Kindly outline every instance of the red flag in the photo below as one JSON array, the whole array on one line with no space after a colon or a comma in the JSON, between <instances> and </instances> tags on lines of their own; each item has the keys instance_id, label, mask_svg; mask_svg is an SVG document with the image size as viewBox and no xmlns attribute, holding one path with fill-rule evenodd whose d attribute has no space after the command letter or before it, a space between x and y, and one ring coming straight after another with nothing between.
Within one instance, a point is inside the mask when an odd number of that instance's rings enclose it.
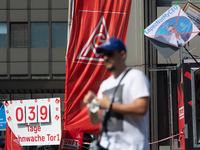
<instances>
[{"instance_id":1,"label":"red flag","mask_svg":"<svg viewBox=\"0 0 200 150\"><path fill-rule=\"evenodd\" d=\"M60 142L59 150L75 150L73 149L81 150L83 137L83 132L72 131L68 130L63 130L62 133L62 138L61 138L62 140Z\"/></svg>"},{"instance_id":2,"label":"red flag","mask_svg":"<svg viewBox=\"0 0 200 150\"><path fill-rule=\"evenodd\" d=\"M7 123L6 125L6 133L5 146L5 150L15 150L13 149L18 150L23 150L23 149L20 144L17 138L12 131L8 125Z\"/></svg>"},{"instance_id":3,"label":"red flag","mask_svg":"<svg viewBox=\"0 0 200 150\"><path fill-rule=\"evenodd\" d=\"M99 133L99 125L95 126L90 123L87 113L88 109L82 105L82 100L84 96L90 89L96 93L98 89L101 82L110 75L110 71L109 73L104 66L103 60L96 52L96 48L100 45L106 40L112 37L119 38L125 42L126 40L127 30L131 4L131 0L80 0L74 0L73 17L69 43L67 52L66 73L65 98L65 106L64 117L65 121L64 125L64 129L84 132L89 133Z\"/></svg>"}]
</instances>

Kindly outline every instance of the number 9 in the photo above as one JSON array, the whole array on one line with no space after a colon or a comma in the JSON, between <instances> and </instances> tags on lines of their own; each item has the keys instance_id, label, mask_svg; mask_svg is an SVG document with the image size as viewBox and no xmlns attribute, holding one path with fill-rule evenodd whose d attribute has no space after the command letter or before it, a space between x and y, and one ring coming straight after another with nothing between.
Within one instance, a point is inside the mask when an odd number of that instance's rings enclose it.
<instances>
[{"instance_id":1,"label":"number 9","mask_svg":"<svg viewBox=\"0 0 200 150\"><path fill-rule=\"evenodd\" d=\"M40 104L42 105L38 105L38 122L49 122L49 105L47 104L48 105L44 104Z\"/></svg>"}]
</instances>

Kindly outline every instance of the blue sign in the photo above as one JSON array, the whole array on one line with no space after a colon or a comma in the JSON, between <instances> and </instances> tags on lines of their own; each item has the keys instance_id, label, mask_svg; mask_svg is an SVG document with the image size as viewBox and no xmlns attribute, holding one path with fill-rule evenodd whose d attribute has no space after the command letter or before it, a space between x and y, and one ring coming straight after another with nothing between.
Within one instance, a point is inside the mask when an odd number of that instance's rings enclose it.
<instances>
[{"instance_id":1,"label":"blue sign","mask_svg":"<svg viewBox=\"0 0 200 150\"><path fill-rule=\"evenodd\" d=\"M6 118L5 111L4 104L0 104L0 130L5 130L6 128Z\"/></svg>"},{"instance_id":2,"label":"blue sign","mask_svg":"<svg viewBox=\"0 0 200 150\"><path fill-rule=\"evenodd\" d=\"M170 26L176 27L177 32L181 34L179 35L185 34L189 34L187 33L191 34L192 32L192 23L189 19L189 18L182 16L176 17L178 16L171 18L164 22L158 29L156 33L156 35L172 34L168 32L170 32L169 29Z\"/></svg>"},{"instance_id":3,"label":"blue sign","mask_svg":"<svg viewBox=\"0 0 200 150\"><path fill-rule=\"evenodd\" d=\"M162 54L165 59L167 59L180 48L183 46L195 36L200 32L199 30L189 18L182 10L177 4L175 4L145 29L143 32L149 39L160 53Z\"/></svg>"}]
</instances>

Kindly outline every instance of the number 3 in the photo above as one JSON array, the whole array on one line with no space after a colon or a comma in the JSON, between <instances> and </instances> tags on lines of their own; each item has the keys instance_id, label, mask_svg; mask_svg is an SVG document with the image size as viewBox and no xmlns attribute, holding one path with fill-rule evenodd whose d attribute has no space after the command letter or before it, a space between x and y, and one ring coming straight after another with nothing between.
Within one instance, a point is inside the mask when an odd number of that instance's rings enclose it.
<instances>
[{"instance_id":1,"label":"number 3","mask_svg":"<svg viewBox=\"0 0 200 150\"><path fill-rule=\"evenodd\" d=\"M26 123L36 123L37 121L37 105L30 105L25 107L27 108L26 111Z\"/></svg>"},{"instance_id":2,"label":"number 3","mask_svg":"<svg viewBox=\"0 0 200 150\"><path fill-rule=\"evenodd\" d=\"M34 106L30 106L30 107L27 108L30 109L31 109L30 114L32 114L33 117L31 118L29 115L28 118L29 120L33 121L35 119L35 115L36 115L34 111L35 109L35 107Z\"/></svg>"}]
</instances>

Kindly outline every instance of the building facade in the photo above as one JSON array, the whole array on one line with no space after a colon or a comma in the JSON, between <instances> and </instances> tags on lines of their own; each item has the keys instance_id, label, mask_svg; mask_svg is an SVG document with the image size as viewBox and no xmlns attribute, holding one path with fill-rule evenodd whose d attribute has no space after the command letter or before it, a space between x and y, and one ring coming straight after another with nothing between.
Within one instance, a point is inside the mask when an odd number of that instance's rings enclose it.
<instances>
[{"instance_id":1,"label":"building facade","mask_svg":"<svg viewBox=\"0 0 200 150\"><path fill-rule=\"evenodd\" d=\"M65 59L67 43L67 31L68 9L68 1L66 0L0 0L0 85L1 83L0 92L0 101L10 100L33 99L52 97L60 97L64 101L65 73ZM3 131L1 135L5 135ZM3 143L4 138L1 138Z\"/></svg>"},{"instance_id":2,"label":"building facade","mask_svg":"<svg viewBox=\"0 0 200 150\"><path fill-rule=\"evenodd\" d=\"M68 7L69 0L0 0L0 101L10 100L29 99L52 97L61 97L64 101L65 75L65 59L67 43ZM150 71L151 68L159 67L174 66L180 62L179 52L177 52L167 60L165 60L144 35L142 31L158 17L174 4L177 2L182 9L187 1L157 0L132 0L131 12L130 14L127 38L126 44L128 50L128 54L126 62L128 66L142 70L147 75L150 80L151 84L150 119L150 142L156 141L170 136L169 129L169 121L167 83L167 71ZM176 111L177 105L176 96L176 85L172 83L173 98L174 134L178 132L177 112ZM190 50L197 48L191 52L193 55L200 56L200 51L198 51L199 40L199 36L197 36L193 39L192 39L188 46ZM169 140L162 142L151 146L151 149L162 150L169 148L170 142ZM179 146L178 138L175 138L174 142L174 146L178 148ZM175 72L172 71L172 82L175 83L176 77ZM196 1L191 2L200 7L200 2ZM190 57L183 52L184 57Z\"/></svg>"},{"instance_id":3,"label":"building facade","mask_svg":"<svg viewBox=\"0 0 200 150\"><path fill-rule=\"evenodd\" d=\"M178 134L179 132L178 115L177 80L178 75L176 70L171 70L170 77L171 75L171 85L172 109L172 113L173 117L170 121L169 95L168 91L169 87L168 76L167 68L175 67L179 65L183 59L191 58L189 54L182 48L166 60L156 49L142 32L148 26L159 17L166 11L176 3L183 9L187 1L181 0L177 1L169 0L157 0L141 1L133 0L132 2L130 18L126 44L128 50L128 55L127 64L133 68L137 68L143 71L149 77L151 84L151 97L149 111L150 109L150 119L149 124L150 128L150 132L149 136L150 142L154 142L171 136L170 128L172 127L170 123L173 123L173 135ZM197 34L186 46L197 59L200 55L199 49L198 51L200 37ZM166 139L165 141L159 142L155 144L151 144L151 149L160 150L170 149L171 141ZM173 138L173 147L176 149L180 148L180 143L178 137ZM189 1L200 8L200 4L198 0ZM185 122L185 126L191 125L191 121ZM193 141L187 137L186 137L186 141Z\"/></svg>"},{"instance_id":4,"label":"building facade","mask_svg":"<svg viewBox=\"0 0 200 150\"><path fill-rule=\"evenodd\" d=\"M1 100L12 99L25 99L45 97L51 97L58 96L64 98L65 63L65 58L67 42L67 29L68 7L68 1L64 0L44 0L40 1L34 0L1 0L0 11L0 58L0 74L1 90L0 94Z\"/></svg>"}]
</instances>

